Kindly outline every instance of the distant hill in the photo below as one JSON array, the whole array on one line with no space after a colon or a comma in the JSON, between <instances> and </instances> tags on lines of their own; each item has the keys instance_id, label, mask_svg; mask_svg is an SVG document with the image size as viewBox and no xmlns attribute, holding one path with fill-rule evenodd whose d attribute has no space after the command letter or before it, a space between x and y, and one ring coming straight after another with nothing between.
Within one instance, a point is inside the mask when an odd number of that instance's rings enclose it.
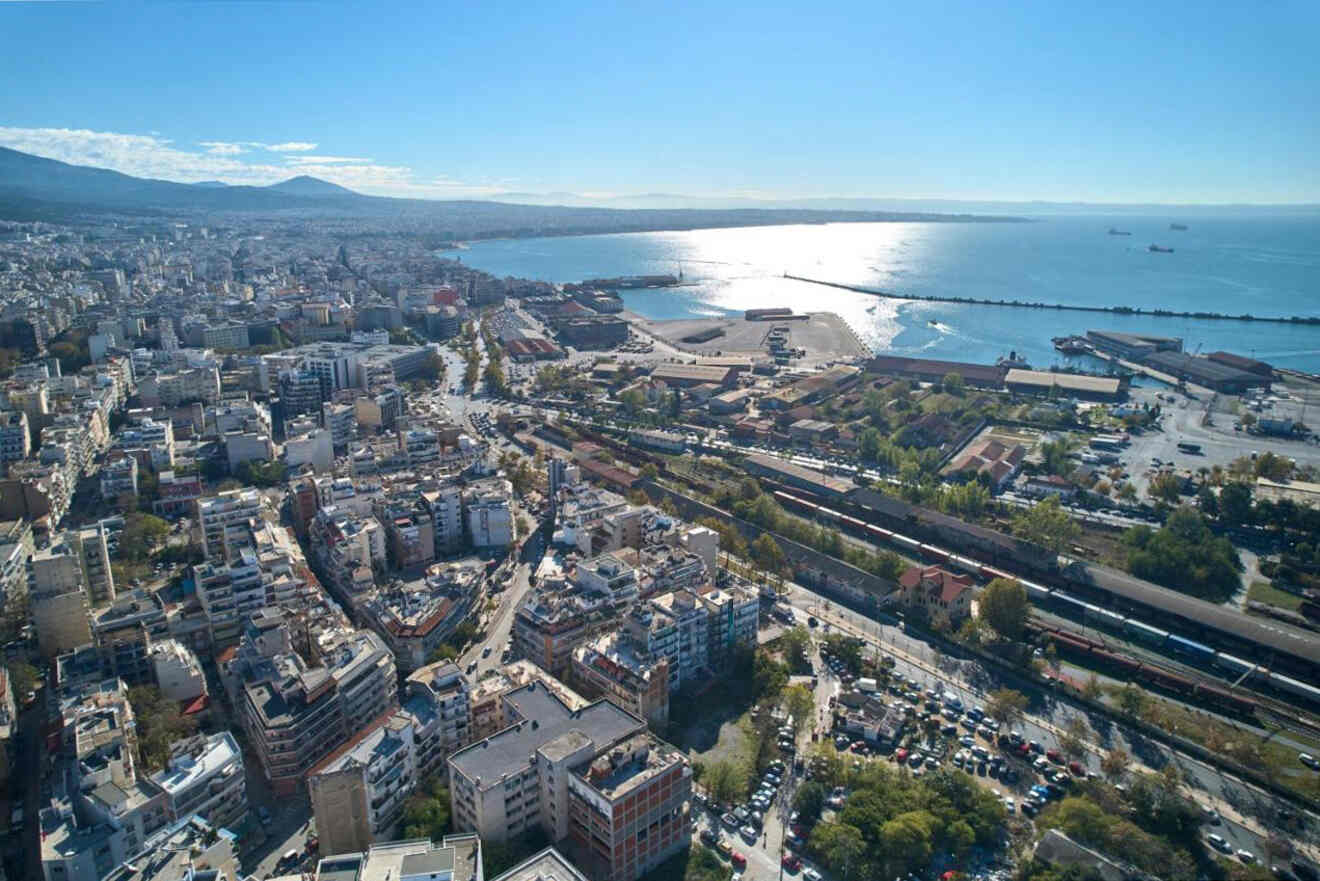
<instances>
[{"instance_id":1,"label":"distant hill","mask_svg":"<svg viewBox=\"0 0 1320 881\"><path fill-rule=\"evenodd\" d=\"M295 195L310 196L339 195L358 195L353 191L341 186L311 176L301 175L270 186L267 188Z\"/></svg>"},{"instance_id":2,"label":"distant hill","mask_svg":"<svg viewBox=\"0 0 1320 881\"><path fill-rule=\"evenodd\" d=\"M229 186L227 183L216 180L193 182L190 186L208 188L221 188Z\"/></svg>"},{"instance_id":3,"label":"distant hill","mask_svg":"<svg viewBox=\"0 0 1320 881\"><path fill-rule=\"evenodd\" d=\"M445 241L494 238L572 235L807 223L899 221L930 222L1017 221L1021 218L889 211L814 210L750 207L735 209L654 207L639 209L513 203L509 201L439 201L366 196L313 177L301 176L271 186L201 185L140 178L105 169L74 165L0 147L0 220L43 220L55 222L80 222L106 215L194 217L227 214L298 219L346 219L369 228L425 232Z\"/></svg>"}]
</instances>

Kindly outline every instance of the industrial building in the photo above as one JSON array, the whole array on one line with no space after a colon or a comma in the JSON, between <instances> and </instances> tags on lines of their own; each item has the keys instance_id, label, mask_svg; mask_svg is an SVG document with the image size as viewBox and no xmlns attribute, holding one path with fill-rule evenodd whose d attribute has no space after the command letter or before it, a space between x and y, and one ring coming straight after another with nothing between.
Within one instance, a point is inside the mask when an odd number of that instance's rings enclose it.
<instances>
[{"instance_id":1,"label":"industrial building","mask_svg":"<svg viewBox=\"0 0 1320 881\"><path fill-rule=\"evenodd\" d=\"M1120 399L1126 391L1126 383L1119 378L1019 369L1010 369L1005 376L1005 385L1010 391L1027 394L1048 395L1053 394L1068 397L1099 401L1115 401Z\"/></svg>"},{"instance_id":2,"label":"industrial building","mask_svg":"<svg viewBox=\"0 0 1320 881\"><path fill-rule=\"evenodd\" d=\"M1086 334L1087 341L1098 350L1124 359L1139 360L1157 352L1182 352L1183 340L1178 338L1100 330L1088 330Z\"/></svg>"},{"instance_id":3,"label":"industrial building","mask_svg":"<svg viewBox=\"0 0 1320 881\"><path fill-rule=\"evenodd\" d=\"M1269 387L1271 380L1269 376L1236 368L1221 361L1174 351L1157 351L1144 358L1142 363L1152 368L1187 382L1223 393L1237 394L1254 387Z\"/></svg>"}]
</instances>

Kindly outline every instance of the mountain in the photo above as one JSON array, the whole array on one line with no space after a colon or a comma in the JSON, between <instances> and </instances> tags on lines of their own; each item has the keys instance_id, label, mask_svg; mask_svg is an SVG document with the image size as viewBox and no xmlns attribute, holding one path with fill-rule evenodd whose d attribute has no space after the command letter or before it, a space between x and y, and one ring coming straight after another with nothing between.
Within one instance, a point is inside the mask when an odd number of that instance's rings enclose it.
<instances>
[{"instance_id":1,"label":"mountain","mask_svg":"<svg viewBox=\"0 0 1320 881\"><path fill-rule=\"evenodd\" d=\"M276 190L294 195L311 196L344 195L358 195L353 191L346 188L321 179L305 175L301 175L270 186L266 189Z\"/></svg>"},{"instance_id":2,"label":"mountain","mask_svg":"<svg viewBox=\"0 0 1320 881\"><path fill-rule=\"evenodd\" d=\"M496 201L441 201L366 196L314 177L296 177L272 186L212 186L139 178L105 169L73 165L0 147L0 219L82 223L103 215L204 218L219 214L299 220L345 220L365 230L424 232L449 243L471 239L574 235L809 223L900 221L927 222L1017 221L1021 218L885 211L786 209L750 205L734 209L709 204L700 208L652 207L634 208Z\"/></svg>"},{"instance_id":3,"label":"mountain","mask_svg":"<svg viewBox=\"0 0 1320 881\"><path fill-rule=\"evenodd\" d=\"M229 186L227 183L216 180L193 182L191 185L195 187L210 188L221 188Z\"/></svg>"}]
</instances>

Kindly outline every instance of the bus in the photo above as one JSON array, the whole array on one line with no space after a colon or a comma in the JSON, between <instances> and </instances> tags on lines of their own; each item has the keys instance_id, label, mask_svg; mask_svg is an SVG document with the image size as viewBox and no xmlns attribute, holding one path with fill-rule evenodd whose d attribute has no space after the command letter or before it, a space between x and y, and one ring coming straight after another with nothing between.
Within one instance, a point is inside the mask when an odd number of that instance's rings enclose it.
<instances>
[{"instance_id":1,"label":"bus","mask_svg":"<svg viewBox=\"0 0 1320 881\"><path fill-rule=\"evenodd\" d=\"M1202 450L1201 444L1186 442L1180 442L1176 444L1178 451L1187 454L1200 454Z\"/></svg>"}]
</instances>

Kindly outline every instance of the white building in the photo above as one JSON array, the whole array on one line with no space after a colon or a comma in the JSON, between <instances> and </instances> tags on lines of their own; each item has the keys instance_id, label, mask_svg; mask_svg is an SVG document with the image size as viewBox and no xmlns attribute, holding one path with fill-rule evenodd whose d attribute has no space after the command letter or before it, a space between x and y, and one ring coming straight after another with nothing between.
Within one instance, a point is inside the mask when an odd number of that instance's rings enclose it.
<instances>
[{"instance_id":1,"label":"white building","mask_svg":"<svg viewBox=\"0 0 1320 881\"><path fill-rule=\"evenodd\" d=\"M199 499L197 505L199 522L202 533L204 551L208 559L224 560L228 557L233 536L237 534L244 541L248 533L246 526L248 520L261 515L261 495L257 490L248 488L228 490L212 496ZM235 527L244 527L235 534Z\"/></svg>"},{"instance_id":2,"label":"white building","mask_svg":"<svg viewBox=\"0 0 1320 881\"><path fill-rule=\"evenodd\" d=\"M237 743L230 732L224 731L208 736L199 735L176 744L168 767L149 778L165 792L171 816L177 818L198 814L214 825L225 826L239 823L248 809L244 765Z\"/></svg>"},{"instance_id":3,"label":"white building","mask_svg":"<svg viewBox=\"0 0 1320 881\"><path fill-rule=\"evenodd\" d=\"M481 488L469 492L466 500L468 532L474 549L505 549L514 542L513 522L508 493L494 488Z\"/></svg>"},{"instance_id":4,"label":"white building","mask_svg":"<svg viewBox=\"0 0 1320 881\"><path fill-rule=\"evenodd\" d=\"M178 704L207 694L207 685L204 673L196 656L191 650L174 639L168 639L152 644L148 649L156 681L163 697Z\"/></svg>"}]
</instances>

